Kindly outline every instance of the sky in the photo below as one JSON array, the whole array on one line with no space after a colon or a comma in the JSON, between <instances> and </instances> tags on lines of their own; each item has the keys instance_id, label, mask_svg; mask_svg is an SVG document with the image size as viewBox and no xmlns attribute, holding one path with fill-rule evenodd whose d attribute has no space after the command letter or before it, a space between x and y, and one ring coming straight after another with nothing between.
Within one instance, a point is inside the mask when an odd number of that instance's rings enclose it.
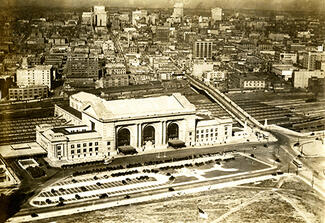
<instances>
[{"instance_id":1,"label":"sky","mask_svg":"<svg viewBox=\"0 0 325 223\"><path fill-rule=\"evenodd\" d=\"M24 6L33 6L76 7L89 7L92 5L97 4L109 6L114 7L139 7L162 8L171 8L175 1L184 1L184 8L203 8L220 7L228 9L259 9L282 10L291 10L314 11L325 10L325 0L0 0L0 4L3 5L15 6L19 5Z\"/></svg>"}]
</instances>

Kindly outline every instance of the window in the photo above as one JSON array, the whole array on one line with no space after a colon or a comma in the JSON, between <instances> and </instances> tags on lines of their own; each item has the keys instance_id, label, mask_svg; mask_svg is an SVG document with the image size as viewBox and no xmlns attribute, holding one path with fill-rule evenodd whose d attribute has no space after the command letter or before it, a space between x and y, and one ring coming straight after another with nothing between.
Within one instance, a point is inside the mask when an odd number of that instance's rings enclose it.
<instances>
[{"instance_id":1,"label":"window","mask_svg":"<svg viewBox=\"0 0 325 223\"><path fill-rule=\"evenodd\" d=\"M73 150L71 150L71 154L74 154L76 152Z\"/></svg>"},{"instance_id":2,"label":"window","mask_svg":"<svg viewBox=\"0 0 325 223\"><path fill-rule=\"evenodd\" d=\"M77 151L78 155L81 151L79 148Z\"/></svg>"},{"instance_id":3,"label":"window","mask_svg":"<svg viewBox=\"0 0 325 223\"><path fill-rule=\"evenodd\" d=\"M189 136L193 135L192 134L192 132L189 132Z\"/></svg>"},{"instance_id":4,"label":"window","mask_svg":"<svg viewBox=\"0 0 325 223\"><path fill-rule=\"evenodd\" d=\"M92 146L92 142L89 142L89 146Z\"/></svg>"},{"instance_id":5,"label":"window","mask_svg":"<svg viewBox=\"0 0 325 223\"><path fill-rule=\"evenodd\" d=\"M93 149L91 148L89 148L89 152L92 152Z\"/></svg>"},{"instance_id":6,"label":"window","mask_svg":"<svg viewBox=\"0 0 325 223\"><path fill-rule=\"evenodd\" d=\"M95 147L95 151L97 152L98 151L98 147Z\"/></svg>"},{"instance_id":7,"label":"window","mask_svg":"<svg viewBox=\"0 0 325 223\"><path fill-rule=\"evenodd\" d=\"M110 144L109 140L107 143L107 146L111 145Z\"/></svg>"},{"instance_id":8,"label":"window","mask_svg":"<svg viewBox=\"0 0 325 223\"><path fill-rule=\"evenodd\" d=\"M209 129L206 129L206 132L209 132Z\"/></svg>"},{"instance_id":9,"label":"window","mask_svg":"<svg viewBox=\"0 0 325 223\"><path fill-rule=\"evenodd\" d=\"M86 147L87 145L87 143L83 143L83 147Z\"/></svg>"},{"instance_id":10,"label":"window","mask_svg":"<svg viewBox=\"0 0 325 223\"><path fill-rule=\"evenodd\" d=\"M95 142L95 146L98 146L98 142Z\"/></svg>"},{"instance_id":11,"label":"window","mask_svg":"<svg viewBox=\"0 0 325 223\"><path fill-rule=\"evenodd\" d=\"M80 148L80 144L77 144L77 148Z\"/></svg>"},{"instance_id":12,"label":"window","mask_svg":"<svg viewBox=\"0 0 325 223\"><path fill-rule=\"evenodd\" d=\"M74 158L74 155L72 155L72 158Z\"/></svg>"},{"instance_id":13,"label":"window","mask_svg":"<svg viewBox=\"0 0 325 223\"><path fill-rule=\"evenodd\" d=\"M86 153L87 151L87 149L83 149L83 152Z\"/></svg>"}]
</instances>

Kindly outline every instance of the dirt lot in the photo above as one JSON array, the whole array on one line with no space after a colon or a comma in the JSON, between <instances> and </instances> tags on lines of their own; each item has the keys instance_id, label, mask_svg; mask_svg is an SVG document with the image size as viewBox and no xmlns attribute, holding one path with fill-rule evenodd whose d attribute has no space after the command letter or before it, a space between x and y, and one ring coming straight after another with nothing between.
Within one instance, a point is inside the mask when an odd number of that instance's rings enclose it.
<instances>
[{"instance_id":1,"label":"dirt lot","mask_svg":"<svg viewBox=\"0 0 325 223\"><path fill-rule=\"evenodd\" d=\"M86 222L90 223L94 222L253 222L263 222L278 223L284 222L288 223L305 222L325 222L325 213L322 212L325 205L325 201L320 199L307 185L293 177L287 177L279 180L269 180L265 182L244 185L236 187L206 192L198 194L163 200L153 203L128 206L75 215L69 217L64 219L53 219L57 222L63 223L68 222ZM197 206L208 214L208 219L199 218Z\"/></svg>"}]
</instances>

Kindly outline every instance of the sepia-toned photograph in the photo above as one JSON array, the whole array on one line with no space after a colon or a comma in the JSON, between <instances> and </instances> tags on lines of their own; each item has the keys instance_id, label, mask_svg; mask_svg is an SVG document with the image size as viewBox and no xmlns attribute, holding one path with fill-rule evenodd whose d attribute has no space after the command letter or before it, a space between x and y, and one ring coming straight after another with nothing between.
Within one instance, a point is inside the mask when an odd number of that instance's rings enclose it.
<instances>
[{"instance_id":1,"label":"sepia-toned photograph","mask_svg":"<svg viewBox=\"0 0 325 223\"><path fill-rule=\"evenodd\" d=\"M0 0L0 223L32 223L36 222L75 223L325 223L325 0Z\"/></svg>"}]
</instances>

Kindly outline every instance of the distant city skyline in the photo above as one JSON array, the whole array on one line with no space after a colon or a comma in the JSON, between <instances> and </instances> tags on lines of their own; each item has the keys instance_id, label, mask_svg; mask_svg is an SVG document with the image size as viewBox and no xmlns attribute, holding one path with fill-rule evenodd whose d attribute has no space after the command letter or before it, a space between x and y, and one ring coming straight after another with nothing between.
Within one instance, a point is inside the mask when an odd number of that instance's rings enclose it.
<instances>
[{"instance_id":1,"label":"distant city skyline","mask_svg":"<svg viewBox=\"0 0 325 223\"><path fill-rule=\"evenodd\" d=\"M182 0L184 3L184 8L197 8L206 9L214 7L221 7L227 9L239 9L284 10L318 11L325 11L325 0L285 0L287 1L279 0L210 0ZM49 2L42 0L0 0L1 5L13 7L18 6L37 6L60 7L88 7L92 5L102 5L114 7L137 7L160 8L172 8L174 3L180 0L155 0L154 2L151 0L126 0L122 1L118 0L53 0Z\"/></svg>"}]
</instances>

